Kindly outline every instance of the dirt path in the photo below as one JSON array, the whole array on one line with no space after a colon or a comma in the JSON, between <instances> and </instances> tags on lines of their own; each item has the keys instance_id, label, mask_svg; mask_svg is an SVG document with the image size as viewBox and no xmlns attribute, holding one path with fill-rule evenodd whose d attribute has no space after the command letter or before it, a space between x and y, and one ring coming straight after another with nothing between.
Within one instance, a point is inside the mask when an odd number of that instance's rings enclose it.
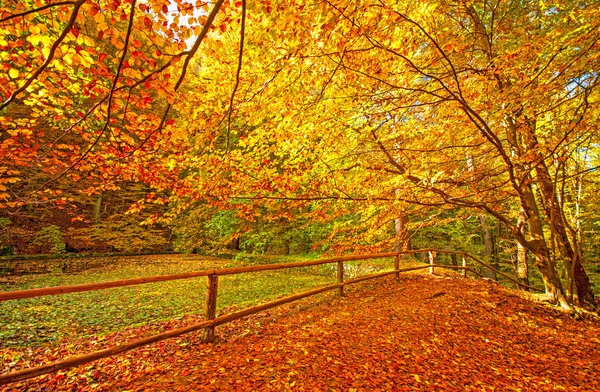
<instances>
[{"instance_id":1,"label":"dirt path","mask_svg":"<svg viewBox=\"0 0 600 392\"><path fill-rule=\"evenodd\" d=\"M276 309L217 329L220 340L210 345L199 345L199 334L161 343L60 375L12 386L17 390L86 390L170 391L231 390L240 391L263 390L351 391L474 390L567 390L600 391L600 325L596 322L576 320L542 305L534 304L492 283L443 277L405 276L399 284L388 278L349 289L347 297L340 300L327 295L288 307Z\"/></svg>"}]
</instances>

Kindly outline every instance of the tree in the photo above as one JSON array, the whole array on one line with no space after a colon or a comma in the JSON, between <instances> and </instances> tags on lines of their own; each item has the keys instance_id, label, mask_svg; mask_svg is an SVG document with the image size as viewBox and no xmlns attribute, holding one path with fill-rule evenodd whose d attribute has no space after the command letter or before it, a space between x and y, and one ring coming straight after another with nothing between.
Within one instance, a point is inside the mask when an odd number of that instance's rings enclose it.
<instances>
[{"instance_id":1,"label":"tree","mask_svg":"<svg viewBox=\"0 0 600 392\"><path fill-rule=\"evenodd\" d=\"M44 5L10 5L2 9L0 44L10 49L0 60L8 73L4 77L3 123L10 124L3 134L2 151L13 154L20 163L8 165L1 178L6 206L17 208L65 177L74 182L84 173L102 182L105 177L141 180L167 196L161 198L177 215L201 200L212 208L235 211L238 218L250 220L268 210L278 217L311 205L314 221L335 221L331 239L341 232L351 235L344 243L344 249L394 247L389 223L403 216L427 217L442 211L469 209L503 224L518 243L531 253L552 299L568 309L571 302L592 306L596 303L585 271L577 213L572 214L574 188L564 186L571 179L595 175L589 160L580 158L587 145L594 149L597 143L599 34L596 24L600 12L591 0L543 2L524 0L509 2L431 0L421 4L330 0L319 2L292 1L255 3L218 1L212 5L181 2L144 3L111 1L89 4L82 0ZM14 196L20 167L28 168L27 153L37 158L40 145L54 160L45 183ZM72 136L63 153L48 140L36 139L36 133L45 126L53 130L47 134ZM8 112L19 100L32 107L32 121L22 121ZM110 37L111 48L95 49L103 37ZM560 258L554 257L551 239L555 239ZM558 266L564 266L566 287L561 280ZM32 50L19 50L28 41Z\"/></svg>"}]
</instances>

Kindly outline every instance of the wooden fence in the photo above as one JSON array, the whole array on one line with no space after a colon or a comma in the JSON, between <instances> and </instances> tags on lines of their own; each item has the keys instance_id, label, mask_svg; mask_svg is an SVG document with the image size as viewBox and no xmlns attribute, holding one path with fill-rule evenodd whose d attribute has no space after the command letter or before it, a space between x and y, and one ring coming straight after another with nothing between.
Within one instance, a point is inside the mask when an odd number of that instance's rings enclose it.
<instances>
[{"instance_id":1,"label":"wooden fence","mask_svg":"<svg viewBox=\"0 0 600 392\"><path fill-rule=\"evenodd\" d=\"M0 385L7 384L78 366L160 341L203 329L203 342L210 342L214 340L215 327L268 309L336 289L339 296L344 296L344 286L372 279L395 275L397 282L400 278L400 273L428 268L431 274L435 274L435 268L462 270L464 278L469 272L483 278L480 273L467 266L467 260L470 259L504 277L518 286L537 291L542 290L523 284L510 276L488 265L476 257L464 252L432 249L421 249L408 251L349 256L310 261L260 265L193 272L181 274L150 277L80 285L52 287L0 293L0 302L4 301L70 293L91 291L111 288L207 276L205 318L203 322L152 336L114 347L54 362L37 367L0 375ZM218 290L218 276L321 265L325 264L337 264L337 283L296 294L231 313L216 317L216 306ZM394 257L394 270L363 276L348 280L344 280L344 262L369 259L385 258ZM429 265L400 269L400 259L402 254L415 254L418 253L427 253L429 257ZM437 253L453 254L461 257L462 266L435 264Z\"/></svg>"}]
</instances>

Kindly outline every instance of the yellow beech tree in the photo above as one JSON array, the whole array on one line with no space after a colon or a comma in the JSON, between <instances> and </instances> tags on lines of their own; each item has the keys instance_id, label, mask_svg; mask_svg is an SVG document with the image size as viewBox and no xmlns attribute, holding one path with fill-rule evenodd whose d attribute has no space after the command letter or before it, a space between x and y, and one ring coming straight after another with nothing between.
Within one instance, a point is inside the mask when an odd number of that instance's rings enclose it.
<instances>
[{"instance_id":1,"label":"yellow beech tree","mask_svg":"<svg viewBox=\"0 0 600 392\"><path fill-rule=\"evenodd\" d=\"M551 298L566 308L573 304L596 305L584 264L578 213L574 213L576 186L565 186L572 179L595 175L591 157L597 149L599 42L599 10L594 1L341 1L218 1L214 3L175 1L79 1L11 3L0 8L2 120L0 197L8 208L53 196L63 180L72 183L85 176L105 188L115 178L142 180L168 196L154 201L172 204L174 214L185 211L200 200L214 207L234 208L242 218L250 219L266 207L279 217L305 210L315 220L336 220L338 232L360 232L363 244L392 245L386 237L390 222L417 213L424 217L445 209L473 210L484 219L491 216L504 225L519 244L532 254ZM47 169L47 179L30 184L21 173L34 164ZM342 219L352 214L360 223ZM565 274L564 283L559 276L559 265Z\"/></svg>"},{"instance_id":2,"label":"yellow beech tree","mask_svg":"<svg viewBox=\"0 0 600 392\"><path fill-rule=\"evenodd\" d=\"M332 2L279 4L256 19L248 17L241 57L237 42L241 27L232 25L201 58L217 54L220 60L200 68L206 81L218 75L222 83L219 92L208 100L216 111L206 137L196 138L202 146L194 159L206 181L196 189L212 189L215 194L252 200L301 202L331 200L349 200L368 217L371 234L412 206L449 207L479 210L503 223L522 246L532 253L550 296L567 308L570 302L593 306L595 302L582 260L583 252L573 218L569 217L562 180L592 171L588 162L568 173L564 164L597 141L597 84L598 50L597 7L590 3L500 2L455 2L435 1L423 3ZM551 253L551 241L556 239L558 259L566 277L564 287L557 270L557 260ZM347 212L348 203L336 203L340 211ZM222 182L218 193L214 175ZM189 106L202 106L191 98Z\"/></svg>"}]
</instances>

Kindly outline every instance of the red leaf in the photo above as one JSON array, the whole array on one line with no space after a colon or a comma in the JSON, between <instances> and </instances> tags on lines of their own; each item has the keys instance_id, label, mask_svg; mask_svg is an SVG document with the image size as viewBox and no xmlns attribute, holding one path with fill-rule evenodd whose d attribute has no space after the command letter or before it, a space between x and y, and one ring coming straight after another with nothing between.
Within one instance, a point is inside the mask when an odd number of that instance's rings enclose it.
<instances>
[{"instance_id":1,"label":"red leaf","mask_svg":"<svg viewBox=\"0 0 600 392\"><path fill-rule=\"evenodd\" d=\"M94 4L92 4L90 9L88 11L88 15L93 17L94 16L100 11L100 7L98 5Z\"/></svg>"}]
</instances>

